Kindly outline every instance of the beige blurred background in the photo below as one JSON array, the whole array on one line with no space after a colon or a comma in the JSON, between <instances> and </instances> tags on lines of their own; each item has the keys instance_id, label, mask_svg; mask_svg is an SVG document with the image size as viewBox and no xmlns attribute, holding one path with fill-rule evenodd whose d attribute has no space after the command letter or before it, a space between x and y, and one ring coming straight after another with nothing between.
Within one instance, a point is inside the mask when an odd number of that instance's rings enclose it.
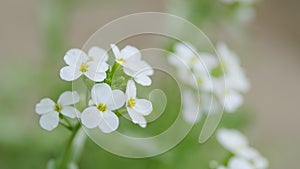
<instances>
[{"instance_id":1,"label":"beige blurred background","mask_svg":"<svg viewBox=\"0 0 300 169\"><path fill-rule=\"evenodd\" d=\"M235 49L242 59L242 63L246 70L252 85L252 90L246 95L246 104L255 114L253 123L250 125L248 134L252 145L260 150L270 160L272 169L281 169L286 168L293 169L297 169L299 165L300 151L300 121L299 123L300 115L299 110L300 100L298 97L300 94L300 19L299 1L291 0L261 0L257 6L257 18L251 26L251 43L241 43ZM24 63L24 67L38 67L41 60L44 42L43 32L40 13L45 4L42 1L32 0L23 1L19 0L2 0L0 3L0 76L1 80L0 87L5 89L12 90L8 82L13 80L14 76L7 76L5 68L13 66L15 62ZM165 11L167 2L156 0L149 1L145 0L131 0L125 2L113 1L108 3L92 1L88 4L81 3L74 11L67 22L71 25L67 35L68 47L81 47L88 38L99 28L112 20L124 15L138 12L151 11ZM23 97L28 106L23 107L24 113L19 115L21 123L25 129L38 125L31 119L36 118L33 111L33 106L37 99L35 90L32 88L28 99ZM120 5L114 5L117 3L123 3ZM27 77L25 71L23 76ZM14 124L7 127L14 127ZM25 85L24 90L28 89ZM3 127L0 131L3 132Z\"/></svg>"}]
</instances>

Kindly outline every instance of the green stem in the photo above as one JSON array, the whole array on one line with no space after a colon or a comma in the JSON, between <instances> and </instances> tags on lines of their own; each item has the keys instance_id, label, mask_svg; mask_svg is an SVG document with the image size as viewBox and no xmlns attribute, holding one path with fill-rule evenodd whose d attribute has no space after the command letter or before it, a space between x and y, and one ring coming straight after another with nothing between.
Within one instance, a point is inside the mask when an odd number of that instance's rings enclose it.
<instances>
[{"instance_id":1,"label":"green stem","mask_svg":"<svg viewBox=\"0 0 300 169\"><path fill-rule=\"evenodd\" d=\"M61 125L67 129L71 131L72 131L72 127L63 123L64 122L60 122Z\"/></svg>"},{"instance_id":2,"label":"green stem","mask_svg":"<svg viewBox=\"0 0 300 169\"><path fill-rule=\"evenodd\" d=\"M58 165L58 169L67 169L68 166L67 166L70 159L69 160L72 144L73 146L73 141L80 128L80 123L79 123L73 128L71 136L63 153L62 158L60 165Z\"/></svg>"},{"instance_id":3,"label":"green stem","mask_svg":"<svg viewBox=\"0 0 300 169\"><path fill-rule=\"evenodd\" d=\"M112 69L107 71L107 77L104 81L104 83L106 83L111 86L113 78L114 75L116 70L120 67L120 64L116 62L114 62L114 66L113 64Z\"/></svg>"}]
</instances>

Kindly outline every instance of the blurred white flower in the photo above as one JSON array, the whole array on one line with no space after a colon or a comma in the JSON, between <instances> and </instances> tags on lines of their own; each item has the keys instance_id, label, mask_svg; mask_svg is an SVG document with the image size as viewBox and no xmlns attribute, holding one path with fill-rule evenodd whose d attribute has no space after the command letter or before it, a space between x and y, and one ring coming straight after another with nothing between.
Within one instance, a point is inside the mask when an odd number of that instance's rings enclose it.
<instances>
[{"instance_id":1,"label":"blurred white flower","mask_svg":"<svg viewBox=\"0 0 300 169\"><path fill-rule=\"evenodd\" d=\"M153 75L154 72L153 69L146 61L142 60L140 51L136 48L132 46L127 46L120 51L118 47L112 43L111 47L115 57L115 61L121 65L123 66L123 70L125 74L132 77L136 82L144 86L150 86L152 82L150 77L149 76Z\"/></svg>"},{"instance_id":2,"label":"blurred white flower","mask_svg":"<svg viewBox=\"0 0 300 169\"><path fill-rule=\"evenodd\" d=\"M208 53L201 53L196 51L195 47L190 44L186 42L183 43L179 43L175 45L174 49L174 53L169 55L168 59L169 63L176 67L178 72L179 78L184 82L192 86L197 89L200 87L200 89L206 91L211 92L213 87L212 88L212 83L209 71L214 67L218 65L217 58L212 55Z\"/></svg>"},{"instance_id":3,"label":"blurred white flower","mask_svg":"<svg viewBox=\"0 0 300 169\"><path fill-rule=\"evenodd\" d=\"M250 86L249 82L245 75L244 71L241 66L237 56L236 55L236 54L229 50L226 44L222 43L218 43L220 44L217 44L217 51L219 52L220 56L220 60L223 65L224 71L225 71L226 85L227 88L239 91L240 92L246 92L249 90Z\"/></svg>"},{"instance_id":4,"label":"blurred white flower","mask_svg":"<svg viewBox=\"0 0 300 169\"><path fill-rule=\"evenodd\" d=\"M149 100L143 99L137 99L136 96L136 88L135 84L133 80L129 80L127 84L126 91L126 107L129 115L132 120L133 123L138 124L142 127L145 128L147 123L145 117L151 113L153 109L152 104Z\"/></svg>"},{"instance_id":5,"label":"blurred white flower","mask_svg":"<svg viewBox=\"0 0 300 169\"><path fill-rule=\"evenodd\" d=\"M200 106L201 102L199 97L197 98L196 94L190 90L185 90L181 93L183 93L182 98L182 110L183 118L188 122L192 124L196 123L200 120L202 113Z\"/></svg>"},{"instance_id":6,"label":"blurred white flower","mask_svg":"<svg viewBox=\"0 0 300 169\"><path fill-rule=\"evenodd\" d=\"M118 128L119 124L119 120L117 116L111 111L118 109L124 105L125 101L125 97L124 93L120 90L111 90L110 86L104 83L101 84L98 84L94 85L91 91L92 103L96 104L94 105L96 106L91 106L87 108L82 112L81 116L81 120L82 124L88 128L94 128L99 127L100 130L105 133L110 133L114 131Z\"/></svg>"},{"instance_id":7,"label":"blurred white flower","mask_svg":"<svg viewBox=\"0 0 300 169\"><path fill-rule=\"evenodd\" d=\"M228 169L255 169L253 165L250 162L243 158L239 157L234 157L230 159L228 163Z\"/></svg>"},{"instance_id":8,"label":"blurred white flower","mask_svg":"<svg viewBox=\"0 0 300 169\"><path fill-rule=\"evenodd\" d=\"M250 164L253 169L264 169L268 168L268 161L262 156L260 154L257 150L249 146L248 140L247 139L243 134L238 131L234 129L228 129L222 128L217 131L217 139L222 146L239 158L233 160L234 162L232 163L241 163L240 165L246 165L245 161ZM234 166L229 164L228 168L230 169ZM244 160L239 160L242 158Z\"/></svg>"},{"instance_id":9,"label":"blurred white flower","mask_svg":"<svg viewBox=\"0 0 300 169\"><path fill-rule=\"evenodd\" d=\"M243 148L248 147L248 141L246 137L241 133L239 131L232 129L228 129L222 128L217 131L217 138L219 142L222 146L228 150L233 153L236 153L242 150Z\"/></svg>"},{"instance_id":10,"label":"blurred white flower","mask_svg":"<svg viewBox=\"0 0 300 169\"><path fill-rule=\"evenodd\" d=\"M53 130L54 129L58 126L60 117L59 118L59 114L71 118L75 118L78 114L79 116L79 111L75 108L70 106L79 102L80 98L77 92L73 91L74 92L66 91L60 95L58 100L56 104L53 100L49 98L45 98L40 101L36 106L35 110L41 117L39 122L41 127L49 131Z\"/></svg>"},{"instance_id":11,"label":"blurred white flower","mask_svg":"<svg viewBox=\"0 0 300 169\"><path fill-rule=\"evenodd\" d=\"M96 47L93 47L89 49L88 55L83 51L79 49L70 49L63 58L68 66L63 67L60 71L60 75L62 79L68 81L72 81L77 79L83 74L91 80L96 82L100 82L103 81L106 77L106 73L105 73L108 68L108 64L106 62L108 58L106 51L100 48Z\"/></svg>"},{"instance_id":12,"label":"blurred white flower","mask_svg":"<svg viewBox=\"0 0 300 169\"><path fill-rule=\"evenodd\" d=\"M228 48L224 43L220 43L217 45L217 49L220 55L220 63L223 64L218 66L214 69L214 73L221 74L222 76L218 77L213 80L214 91L217 95L222 103L224 103L224 109L228 112L233 112L237 110L243 103L244 100L242 94L248 91L250 87L250 85L241 66L237 56L231 51ZM223 69L224 71L224 76L222 75L223 73ZM226 86L225 84L226 81Z\"/></svg>"}]
</instances>

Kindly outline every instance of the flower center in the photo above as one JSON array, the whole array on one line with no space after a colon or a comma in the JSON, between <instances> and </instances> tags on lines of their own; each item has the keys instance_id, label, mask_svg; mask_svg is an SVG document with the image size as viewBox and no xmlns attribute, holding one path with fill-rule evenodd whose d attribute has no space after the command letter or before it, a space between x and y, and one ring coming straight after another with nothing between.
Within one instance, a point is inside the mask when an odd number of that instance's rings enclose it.
<instances>
[{"instance_id":1,"label":"flower center","mask_svg":"<svg viewBox=\"0 0 300 169\"><path fill-rule=\"evenodd\" d=\"M196 57L198 56L192 56L189 61L189 65L190 64L192 65L196 63L198 58Z\"/></svg>"},{"instance_id":2,"label":"flower center","mask_svg":"<svg viewBox=\"0 0 300 169\"><path fill-rule=\"evenodd\" d=\"M87 72L89 67L86 63L82 63L80 67L80 71L83 72Z\"/></svg>"},{"instance_id":3,"label":"flower center","mask_svg":"<svg viewBox=\"0 0 300 169\"><path fill-rule=\"evenodd\" d=\"M61 112L62 108L62 106L58 104L55 104L54 109L56 112Z\"/></svg>"},{"instance_id":4,"label":"flower center","mask_svg":"<svg viewBox=\"0 0 300 169\"><path fill-rule=\"evenodd\" d=\"M104 112L106 111L107 107L105 104L101 103L100 103L97 108L98 108L99 111Z\"/></svg>"},{"instance_id":5,"label":"flower center","mask_svg":"<svg viewBox=\"0 0 300 169\"><path fill-rule=\"evenodd\" d=\"M125 59L123 58L117 58L116 61L121 64L122 63L126 62L125 61Z\"/></svg>"},{"instance_id":6,"label":"flower center","mask_svg":"<svg viewBox=\"0 0 300 169\"><path fill-rule=\"evenodd\" d=\"M201 85L199 86L203 85L204 82L203 79L199 77L198 79L197 77L197 81L198 85Z\"/></svg>"},{"instance_id":7,"label":"flower center","mask_svg":"<svg viewBox=\"0 0 300 169\"><path fill-rule=\"evenodd\" d=\"M135 106L136 104L136 102L134 98L130 98L128 102L128 107L131 108Z\"/></svg>"}]
</instances>

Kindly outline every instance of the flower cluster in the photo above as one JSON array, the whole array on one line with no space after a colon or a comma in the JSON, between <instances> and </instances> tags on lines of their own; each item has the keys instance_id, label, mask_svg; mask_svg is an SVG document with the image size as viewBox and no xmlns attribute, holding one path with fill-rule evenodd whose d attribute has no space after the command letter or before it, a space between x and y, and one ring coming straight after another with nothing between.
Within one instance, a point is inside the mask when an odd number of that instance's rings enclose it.
<instances>
[{"instance_id":1,"label":"flower cluster","mask_svg":"<svg viewBox=\"0 0 300 169\"><path fill-rule=\"evenodd\" d=\"M217 139L222 146L226 149L232 153L232 155L228 162L227 167L222 165L217 167L217 169L267 169L268 167L268 161L255 149L249 146L248 140L247 139L243 134L236 130L232 129L227 129L223 128L218 130L217 135Z\"/></svg>"},{"instance_id":2,"label":"flower cluster","mask_svg":"<svg viewBox=\"0 0 300 169\"><path fill-rule=\"evenodd\" d=\"M70 120L78 117L82 124L88 128L98 128L105 133L110 133L118 129L119 123L120 110L125 106L128 113L133 123L137 124L144 128L147 123L145 117L153 111L152 104L149 100L137 98L137 91L135 82L143 86L149 86L152 82L150 77L154 72L150 65L145 61L142 58L140 51L136 48L132 46L127 46L121 50L115 45L111 45L114 57L113 65L108 65L109 55L105 50L98 47L93 47L86 53L79 49L72 49L68 51L64 57L64 60L67 65L60 70L60 77L66 81L72 81L77 80L81 75L89 92L87 100L91 100L87 107L83 108L82 113L73 106L81 100L78 94L76 91L69 91L62 93L57 102L57 103L48 98L42 99L36 106L36 112L41 115L40 122L41 127L50 131L54 129L60 124L68 128L72 128ZM112 89L113 78L116 70L121 67L128 78L123 78L122 83L127 83L127 85L125 93L121 89ZM90 86L92 82L94 86ZM129 79L127 82L125 79Z\"/></svg>"},{"instance_id":3,"label":"flower cluster","mask_svg":"<svg viewBox=\"0 0 300 169\"><path fill-rule=\"evenodd\" d=\"M199 121L202 113L213 113L222 110L223 106L226 112L234 112L243 104L243 98L242 94L249 90L249 84L241 67L237 57L233 52L229 50L225 44L221 43L217 44L217 52L219 53L219 57L207 52L198 52L195 47L188 43L179 43L174 46L174 53L168 56L169 63L175 67L178 75L183 84L182 88L183 90L182 100L183 104L183 116L186 121L192 123Z\"/></svg>"}]
</instances>

